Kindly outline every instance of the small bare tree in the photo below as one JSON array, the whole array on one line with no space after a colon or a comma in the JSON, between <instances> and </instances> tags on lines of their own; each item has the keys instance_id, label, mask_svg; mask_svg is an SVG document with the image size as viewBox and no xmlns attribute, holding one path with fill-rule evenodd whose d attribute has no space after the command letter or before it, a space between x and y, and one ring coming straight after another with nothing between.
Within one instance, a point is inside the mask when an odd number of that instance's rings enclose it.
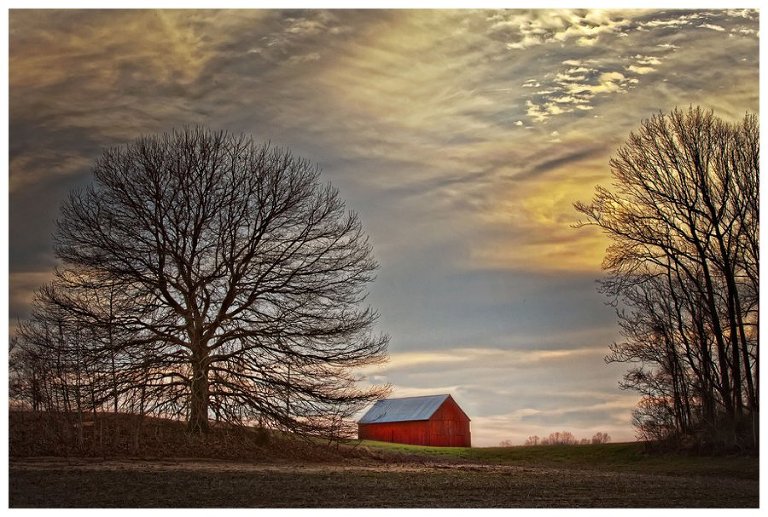
<instances>
[{"instance_id":1,"label":"small bare tree","mask_svg":"<svg viewBox=\"0 0 768 517\"><path fill-rule=\"evenodd\" d=\"M552 433L541 441L541 445L574 445L578 443L578 441L572 433L567 431L557 432Z\"/></svg>"},{"instance_id":2,"label":"small bare tree","mask_svg":"<svg viewBox=\"0 0 768 517\"><path fill-rule=\"evenodd\" d=\"M535 446L540 445L541 441L541 438L537 435L532 435L527 438L525 444L527 446Z\"/></svg>"}]
</instances>

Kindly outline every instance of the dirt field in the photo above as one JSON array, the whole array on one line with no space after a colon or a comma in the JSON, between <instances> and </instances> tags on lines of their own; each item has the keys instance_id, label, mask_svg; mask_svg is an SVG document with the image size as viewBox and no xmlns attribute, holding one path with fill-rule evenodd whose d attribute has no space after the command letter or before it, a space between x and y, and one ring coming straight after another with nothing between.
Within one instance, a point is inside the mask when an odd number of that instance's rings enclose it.
<instances>
[{"instance_id":1,"label":"dirt field","mask_svg":"<svg viewBox=\"0 0 768 517\"><path fill-rule=\"evenodd\" d=\"M405 507L529 507L637 507L758 507L758 483L756 479L737 479L728 477L676 476L498 465L429 463L415 464L318 464L278 463L264 464L201 460L105 461L89 459L32 458L10 460L9 500L11 508L94 507Z\"/></svg>"}]
</instances>

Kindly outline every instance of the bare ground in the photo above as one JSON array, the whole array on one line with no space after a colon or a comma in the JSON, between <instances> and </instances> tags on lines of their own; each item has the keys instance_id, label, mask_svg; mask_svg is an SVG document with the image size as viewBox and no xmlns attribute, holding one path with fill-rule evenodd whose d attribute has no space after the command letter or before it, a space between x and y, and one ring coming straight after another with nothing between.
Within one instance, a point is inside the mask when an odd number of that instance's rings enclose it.
<instances>
[{"instance_id":1,"label":"bare ground","mask_svg":"<svg viewBox=\"0 0 768 517\"><path fill-rule=\"evenodd\" d=\"M619 472L478 464L422 463L395 464L360 461L355 463L243 462L192 459L116 460L49 458L14 458L9 463L9 500L11 508L100 507L223 507L228 508L251 507L408 507L490 508L495 507L633 507L637 508L698 507L758 507L759 480L724 477L670 476Z\"/></svg>"}]
</instances>

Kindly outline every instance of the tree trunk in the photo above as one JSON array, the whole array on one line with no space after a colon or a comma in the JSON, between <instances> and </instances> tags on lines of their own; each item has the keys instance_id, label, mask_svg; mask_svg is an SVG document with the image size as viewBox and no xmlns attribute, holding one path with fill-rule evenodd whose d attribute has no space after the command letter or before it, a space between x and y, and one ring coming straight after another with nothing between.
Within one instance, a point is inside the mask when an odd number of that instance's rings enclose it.
<instances>
[{"instance_id":1,"label":"tree trunk","mask_svg":"<svg viewBox=\"0 0 768 517\"><path fill-rule=\"evenodd\" d=\"M190 407L188 426L188 431L192 433L206 433L209 429L208 419L209 399L208 364L207 352L200 347L192 356L192 364L193 376L191 382Z\"/></svg>"}]
</instances>

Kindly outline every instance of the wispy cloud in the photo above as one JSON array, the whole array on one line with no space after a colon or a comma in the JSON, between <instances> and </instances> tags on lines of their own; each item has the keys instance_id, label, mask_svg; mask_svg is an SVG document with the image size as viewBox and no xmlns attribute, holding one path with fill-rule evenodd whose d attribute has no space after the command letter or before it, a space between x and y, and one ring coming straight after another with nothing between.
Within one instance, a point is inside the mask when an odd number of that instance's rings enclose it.
<instances>
[{"instance_id":1,"label":"wispy cloud","mask_svg":"<svg viewBox=\"0 0 768 517\"><path fill-rule=\"evenodd\" d=\"M721 32L725 31L725 28L721 26L713 24L705 23L698 25L698 27L705 28Z\"/></svg>"},{"instance_id":2,"label":"wispy cloud","mask_svg":"<svg viewBox=\"0 0 768 517\"><path fill-rule=\"evenodd\" d=\"M495 364L499 367L511 370L530 367L536 365L554 364L565 361L571 361L586 355L605 354L605 347L593 348L530 350L509 350L482 348L457 348L443 351L415 352L401 352L391 354L387 365L375 368L385 371L419 367L428 364L433 368L439 368L460 363L465 367L478 363Z\"/></svg>"}]
</instances>

